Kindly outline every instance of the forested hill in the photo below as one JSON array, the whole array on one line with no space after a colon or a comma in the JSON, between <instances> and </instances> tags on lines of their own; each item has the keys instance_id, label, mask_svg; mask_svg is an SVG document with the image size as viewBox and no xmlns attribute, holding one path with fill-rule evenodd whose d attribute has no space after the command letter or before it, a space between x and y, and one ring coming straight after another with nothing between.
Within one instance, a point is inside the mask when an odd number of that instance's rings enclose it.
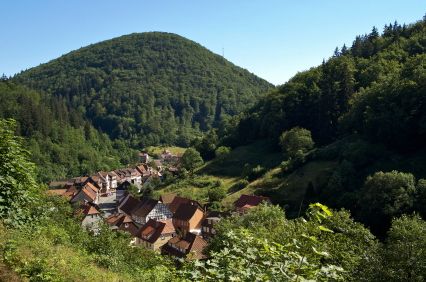
<instances>
[{"instance_id":1,"label":"forested hill","mask_svg":"<svg viewBox=\"0 0 426 282\"><path fill-rule=\"evenodd\" d=\"M318 66L297 74L288 82L259 100L251 109L244 113L236 126L225 129L225 134L218 132L218 144L198 147L202 154L207 155L204 148L227 146L235 147L261 139L266 139L282 149L284 161L281 165L281 174L271 187L259 187L258 193L269 196L276 202L288 207L297 213L300 208L300 202L320 201L332 207L349 209L356 218L367 224L378 234L383 235L389 226L391 218L405 213L420 212L426 215L423 202L426 194L424 186L426 173L426 18L411 25L389 24L380 32L375 28L368 34L356 37L352 45L336 48L333 56ZM305 184L298 192L302 196L289 203L292 195L285 184L293 172L312 176L313 181ZM325 170L325 161L333 166L332 170ZM205 138L200 144L208 143ZM316 166L315 171L308 168ZM260 162L251 164L255 167Z\"/></svg>"},{"instance_id":2,"label":"forested hill","mask_svg":"<svg viewBox=\"0 0 426 282\"><path fill-rule=\"evenodd\" d=\"M133 146L143 146L162 143L171 143L188 146L192 134L207 130L225 118L236 114L254 104L258 97L272 88L271 84L241 68L236 66L198 44L175 34L155 32L130 34L88 46L72 52L54 60L23 72L14 77L13 81L24 84L34 89L41 90L51 95L63 97L67 106L81 113L97 128L108 134L113 139L120 138L129 140Z\"/></svg>"},{"instance_id":3,"label":"forested hill","mask_svg":"<svg viewBox=\"0 0 426 282\"><path fill-rule=\"evenodd\" d=\"M356 37L352 45L348 47L336 48L333 56L318 67L299 73L275 92L262 99L252 108L239 125L238 130L240 140L246 140L262 138L272 138L276 140L283 131L298 126L311 130L316 143L326 144L348 134L360 133L371 140L387 144L400 149L425 144L426 138L424 122L426 118L425 90L426 42L426 20L409 25L391 24L385 26L382 34L375 28L368 34Z\"/></svg>"}]
</instances>

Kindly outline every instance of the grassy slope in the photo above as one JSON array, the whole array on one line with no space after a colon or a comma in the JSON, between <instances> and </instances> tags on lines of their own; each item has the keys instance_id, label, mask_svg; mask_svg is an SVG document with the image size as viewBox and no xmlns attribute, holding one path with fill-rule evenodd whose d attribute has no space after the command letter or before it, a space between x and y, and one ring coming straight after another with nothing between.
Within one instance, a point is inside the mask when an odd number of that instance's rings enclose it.
<instances>
[{"instance_id":1,"label":"grassy slope","mask_svg":"<svg viewBox=\"0 0 426 282\"><path fill-rule=\"evenodd\" d=\"M203 183L221 181L222 186L228 193L221 203L226 207L231 208L234 201L242 194L261 194L270 196L273 202L284 206L288 206L293 210L298 208L310 181L315 187L324 182L337 163L332 161L312 161L301 167L288 175L281 175L279 165L282 160L282 156L280 152L274 151L271 145L265 141L260 141L246 146L239 147L235 149L223 159L215 159L207 163L197 171L193 178L179 181L156 192L159 194L173 192L205 202L207 201L207 194L208 186L203 187ZM269 170L261 177L253 181L246 187L230 194L229 189L235 182L242 179L241 175L246 162L252 166L261 165Z\"/></svg>"},{"instance_id":2,"label":"grassy slope","mask_svg":"<svg viewBox=\"0 0 426 282\"><path fill-rule=\"evenodd\" d=\"M282 156L280 152L274 151L270 145L265 141L260 141L246 146L238 147L228 155L222 159L215 159L207 163L197 171L193 179L182 180L157 191L158 194L174 192L183 196L190 197L205 202L207 201L207 193L208 187L203 187L202 183L221 181L222 187L228 191L233 184L242 178L241 175L246 162L252 166L260 165L268 169L267 173L261 177L253 181L246 187L238 191L228 194L222 202L225 207L230 208L235 200L242 194L262 194L271 196L273 202L283 205L290 205L293 210L296 205L298 206L304 195L307 187L310 181L316 187L325 181L337 163L332 161L312 161L293 172L288 175L281 175L279 165L282 160Z\"/></svg>"},{"instance_id":3,"label":"grassy slope","mask_svg":"<svg viewBox=\"0 0 426 282\"><path fill-rule=\"evenodd\" d=\"M169 150L172 154L181 155L185 152L186 148L179 147L175 146L149 146L146 148L145 149L149 155L155 156L159 156L164 150Z\"/></svg>"},{"instance_id":4,"label":"grassy slope","mask_svg":"<svg viewBox=\"0 0 426 282\"><path fill-rule=\"evenodd\" d=\"M281 162L282 158L280 153L274 151L269 143L265 141L259 141L250 145L238 147L225 157L221 159L215 159L204 164L201 168L197 170L194 176L190 179L181 180L158 191L157 194L161 194L170 192L174 192L180 195L193 198L203 202L207 201L208 182L213 183L216 181L220 181L223 188L227 190L237 181L241 178L244 166L246 163L252 166L260 165L268 169L274 168Z\"/></svg>"}]
</instances>

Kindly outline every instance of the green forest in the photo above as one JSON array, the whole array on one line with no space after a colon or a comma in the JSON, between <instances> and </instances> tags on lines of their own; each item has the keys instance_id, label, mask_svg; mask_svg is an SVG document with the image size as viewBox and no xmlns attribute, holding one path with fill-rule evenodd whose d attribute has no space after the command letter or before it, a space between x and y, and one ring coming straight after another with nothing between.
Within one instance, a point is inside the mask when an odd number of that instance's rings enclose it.
<instances>
[{"instance_id":1,"label":"green forest","mask_svg":"<svg viewBox=\"0 0 426 282\"><path fill-rule=\"evenodd\" d=\"M107 170L117 168L126 164L132 163L137 160L137 151L129 147L125 141L121 140L111 141L108 135L97 130L79 113L67 105L62 98L43 95L36 91L7 80L0 82L0 118L6 119L13 118L16 122L16 133L24 138L25 147L30 151L32 161L37 164L37 179L44 183L56 179L61 179L72 176L86 175L102 169Z\"/></svg>"},{"instance_id":2,"label":"green forest","mask_svg":"<svg viewBox=\"0 0 426 282\"><path fill-rule=\"evenodd\" d=\"M297 74L286 83L277 87L234 65L197 44L177 35L164 33L131 34L85 47L10 78L1 78L0 87L0 281L153 281L424 281L426 277L426 77L426 18L410 25L394 23L385 26L382 33L374 26L370 33L356 37L351 46L337 47L331 57L318 66ZM171 191L197 200L213 211L230 212L229 204L244 192L270 197L272 204L262 204L243 214L234 214L218 222L217 233L207 248L208 259L203 261L175 260L139 247L129 247L129 234L114 232L104 225L97 237L82 229L69 204L58 197L46 196L44 183L50 180L86 174L102 169L107 170L137 162L137 151L149 145L177 145L188 148L182 158L182 172L175 176L168 175L150 191L156 195Z\"/></svg>"},{"instance_id":3,"label":"green forest","mask_svg":"<svg viewBox=\"0 0 426 282\"><path fill-rule=\"evenodd\" d=\"M67 107L71 108L90 122L96 128L106 133L113 139L123 139L132 147L142 147L161 144L172 144L188 146L193 136L212 128L225 119L233 116L253 105L259 96L271 89L272 85L243 69L236 66L198 44L175 34L151 32L123 36L88 46L72 52L52 61L16 75L13 81L47 93L47 96L60 97Z\"/></svg>"}]
</instances>

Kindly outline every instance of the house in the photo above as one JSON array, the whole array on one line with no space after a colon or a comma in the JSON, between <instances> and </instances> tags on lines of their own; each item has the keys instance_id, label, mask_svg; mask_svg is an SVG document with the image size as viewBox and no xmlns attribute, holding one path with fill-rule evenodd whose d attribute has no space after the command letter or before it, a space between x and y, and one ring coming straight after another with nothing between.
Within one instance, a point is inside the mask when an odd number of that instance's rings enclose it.
<instances>
[{"instance_id":1,"label":"house","mask_svg":"<svg viewBox=\"0 0 426 282\"><path fill-rule=\"evenodd\" d=\"M150 155L149 157L148 153L144 152L140 152L139 155L139 162L146 164L150 161Z\"/></svg>"},{"instance_id":2,"label":"house","mask_svg":"<svg viewBox=\"0 0 426 282\"><path fill-rule=\"evenodd\" d=\"M83 203L76 211L76 215L78 216L82 216L81 223L82 227L95 232L96 233L99 228L99 224L102 219L101 213L100 212L97 206L91 203Z\"/></svg>"},{"instance_id":3,"label":"house","mask_svg":"<svg viewBox=\"0 0 426 282\"><path fill-rule=\"evenodd\" d=\"M87 181L89 177L85 176L81 177L77 177L73 178L70 182L71 182L71 185L76 185L74 186L80 187L84 186L84 185Z\"/></svg>"},{"instance_id":4,"label":"house","mask_svg":"<svg viewBox=\"0 0 426 282\"><path fill-rule=\"evenodd\" d=\"M201 209L201 206L197 201L186 198L175 196L171 202L172 203L168 204L169 208L172 213L175 213L181 204L193 204L199 206Z\"/></svg>"},{"instance_id":5,"label":"house","mask_svg":"<svg viewBox=\"0 0 426 282\"><path fill-rule=\"evenodd\" d=\"M173 216L172 212L168 209L166 205L159 201L151 198L142 198L139 203L130 213L133 220L137 223L143 225L150 219L161 220L169 219Z\"/></svg>"},{"instance_id":6,"label":"house","mask_svg":"<svg viewBox=\"0 0 426 282\"><path fill-rule=\"evenodd\" d=\"M180 235L184 236L188 233L192 233L199 234L201 233L201 224L204 217L204 212L197 204L193 203L182 203L178 208L174 214L172 220L173 218L173 224L175 228Z\"/></svg>"},{"instance_id":7,"label":"house","mask_svg":"<svg viewBox=\"0 0 426 282\"><path fill-rule=\"evenodd\" d=\"M72 204L81 203L98 203L99 199L99 189L94 185L89 182L87 182L81 190L80 190L72 197L70 201Z\"/></svg>"},{"instance_id":8,"label":"house","mask_svg":"<svg viewBox=\"0 0 426 282\"><path fill-rule=\"evenodd\" d=\"M97 172L97 173L91 176L87 179L86 183L89 182L96 186L100 188L100 193L109 193L110 191L110 178L107 172Z\"/></svg>"},{"instance_id":9,"label":"house","mask_svg":"<svg viewBox=\"0 0 426 282\"><path fill-rule=\"evenodd\" d=\"M131 195L127 192L126 193L119 203L117 207L118 213L122 213L126 214L130 216L133 209L134 209L139 205L140 201Z\"/></svg>"},{"instance_id":10,"label":"house","mask_svg":"<svg viewBox=\"0 0 426 282\"><path fill-rule=\"evenodd\" d=\"M164 150L160 156L161 161L165 163L175 163L179 162L180 158L178 155L172 153L168 150Z\"/></svg>"},{"instance_id":11,"label":"house","mask_svg":"<svg viewBox=\"0 0 426 282\"><path fill-rule=\"evenodd\" d=\"M141 164L137 166L136 165L136 170L138 170L143 176L144 172L150 171L148 170L152 169L146 164Z\"/></svg>"},{"instance_id":12,"label":"house","mask_svg":"<svg viewBox=\"0 0 426 282\"><path fill-rule=\"evenodd\" d=\"M138 169L134 168L126 168L122 169L118 169L113 172L118 176L117 179L118 183L122 183L126 181L134 185L139 186L142 184L142 174Z\"/></svg>"},{"instance_id":13,"label":"house","mask_svg":"<svg viewBox=\"0 0 426 282\"><path fill-rule=\"evenodd\" d=\"M205 259L206 255L202 253L208 244L201 236L196 235L192 233L188 233L182 237L176 236L170 239L166 244L161 247L161 253L164 254L182 258L193 259Z\"/></svg>"},{"instance_id":14,"label":"house","mask_svg":"<svg viewBox=\"0 0 426 282\"><path fill-rule=\"evenodd\" d=\"M118 203L125 197L128 190L131 184L127 181L124 182L118 185L118 187L116 189L116 202Z\"/></svg>"},{"instance_id":15,"label":"house","mask_svg":"<svg viewBox=\"0 0 426 282\"><path fill-rule=\"evenodd\" d=\"M147 248L153 250L158 250L164 245L172 238L176 235L176 232L171 219L161 220L150 219L146 224L141 227L137 234L137 238L136 243L138 245L142 245Z\"/></svg>"},{"instance_id":16,"label":"house","mask_svg":"<svg viewBox=\"0 0 426 282\"><path fill-rule=\"evenodd\" d=\"M259 205L264 202L270 203L270 199L266 197L254 195L248 195L242 194L239 199L234 202L234 206L236 211L240 213L243 213L252 208Z\"/></svg>"},{"instance_id":17,"label":"house","mask_svg":"<svg viewBox=\"0 0 426 282\"><path fill-rule=\"evenodd\" d=\"M107 174L109 178L109 183L110 189L114 191L118 186L118 175L113 171L108 172Z\"/></svg>"},{"instance_id":18,"label":"house","mask_svg":"<svg viewBox=\"0 0 426 282\"><path fill-rule=\"evenodd\" d=\"M218 212L210 212L203 220L201 224L201 233L204 239L209 239L216 235L216 231L215 226L225 215L224 213Z\"/></svg>"},{"instance_id":19,"label":"house","mask_svg":"<svg viewBox=\"0 0 426 282\"><path fill-rule=\"evenodd\" d=\"M135 244L137 239L138 227L128 215L124 214L117 214L109 216L106 220L105 220L112 230L128 232L133 238L131 242L133 244Z\"/></svg>"}]
</instances>

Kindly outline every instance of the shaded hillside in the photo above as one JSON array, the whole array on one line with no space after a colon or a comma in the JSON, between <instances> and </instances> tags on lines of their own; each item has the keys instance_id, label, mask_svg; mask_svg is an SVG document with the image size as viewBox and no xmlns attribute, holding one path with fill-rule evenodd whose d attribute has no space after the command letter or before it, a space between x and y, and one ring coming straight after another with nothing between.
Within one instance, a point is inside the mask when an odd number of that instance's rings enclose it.
<instances>
[{"instance_id":1,"label":"shaded hillside","mask_svg":"<svg viewBox=\"0 0 426 282\"><path fill-rule=\"evenodd\" d=\"M84 120L83 116L76 111L68 107L63 99L59 97L48 97L28 88L6 81L0 81L0 119L16 119L16 133L23 137L25 146L31 153L32 161L36 163L38 180L45 182L55 179L88 174L98 170L115 168L133 161L136 157L136 152L128 148L120 140L112 142L106 134L101 133Z\"/></svg>"},{"instance_id":2,"label":"shaded hillside","mask_svg":"<svg viewBox=\"0 0 426 282\"><path fill-rule=\"evenodd\" d=\"M15 77L14 81L25 84L31 88L43 90L52 95L64 98L66 105L76 110L90 120L95 127L107 133L110 137L130 140L133 146L155 145L162 143L188 145L193 135L206 130L218 123L224 118L235 115L254 104L259 95L271 89L272 85L243 69L236 66L194 42L174 34L154 32L123 36L88 46L72 52L50 62L23 72Z\"/></svg>"}]
</instances>

